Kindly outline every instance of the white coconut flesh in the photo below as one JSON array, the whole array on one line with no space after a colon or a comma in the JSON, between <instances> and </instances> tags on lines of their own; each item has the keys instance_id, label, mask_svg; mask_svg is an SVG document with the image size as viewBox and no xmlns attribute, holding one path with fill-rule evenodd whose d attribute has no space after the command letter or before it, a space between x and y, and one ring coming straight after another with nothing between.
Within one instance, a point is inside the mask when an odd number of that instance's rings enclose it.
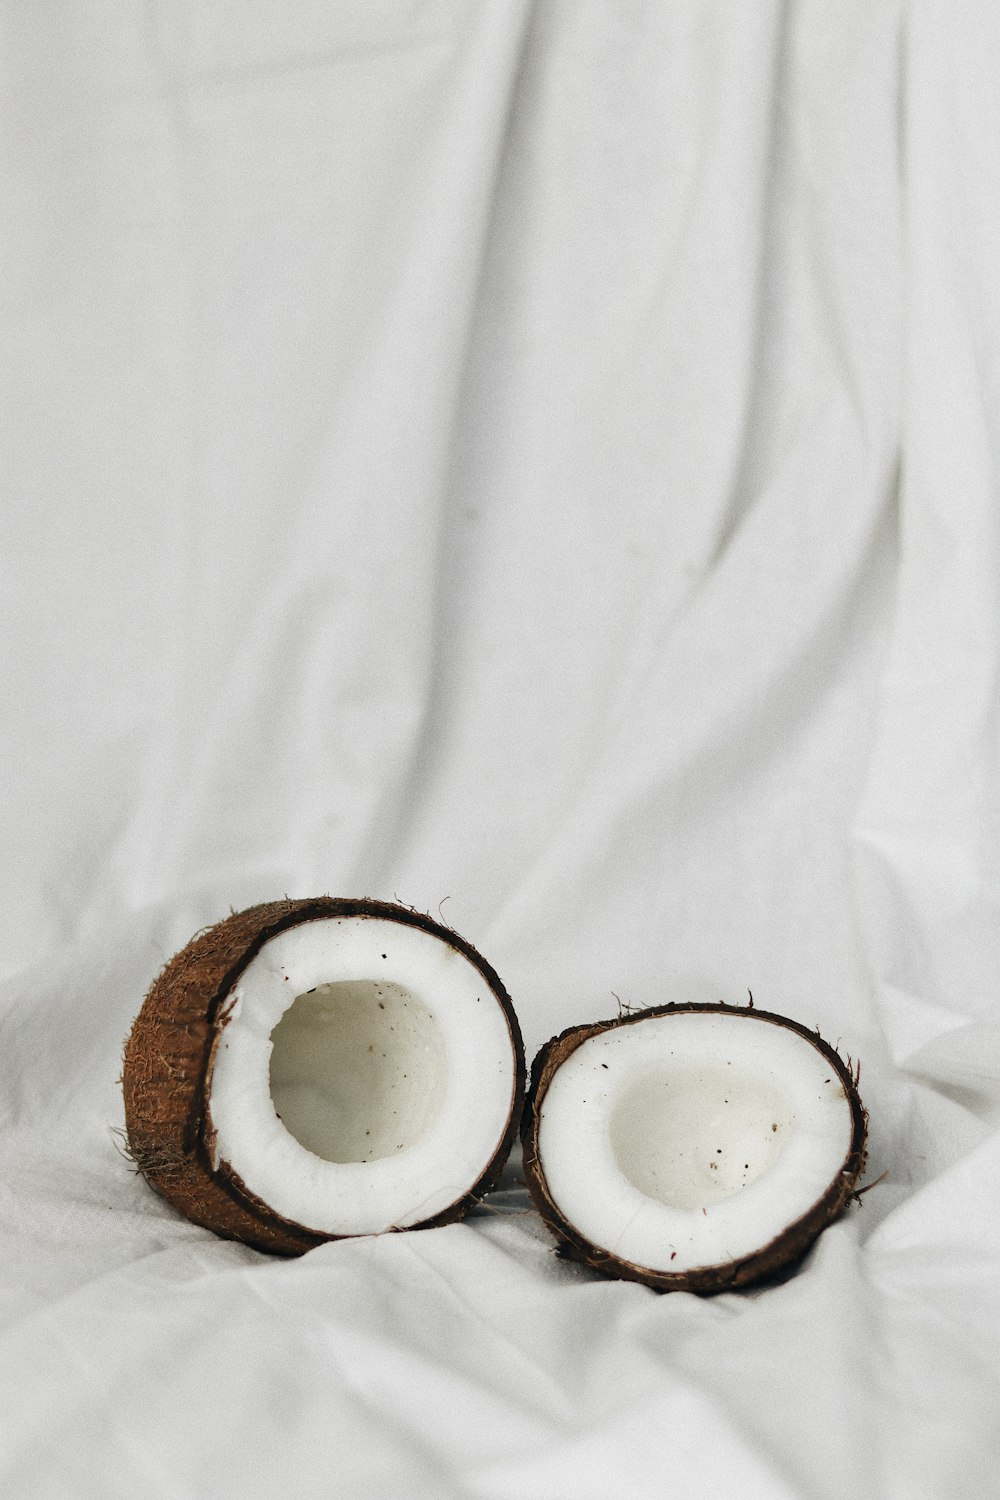
<instances>
[{"instance_id":1,"label":"white coconut flesh","mask_svg":"<svg viewBox=\"0 0 1000 1500\"><path fill-rule=\"evenodd\" d=\"M213 1168L227 1163L249 1190L280 1216L323 1234L356 1235L414 1226L447 1209L475 1186L493 1159L508 1126L516 1083L516 1054L506 1016L480 969L449 943L420 928L386 919L354 916L307 921L267 941L244 970L221 1008L228 1019L222 1030L209 1083L208 1108L214 1136Z\"/></svg>"},{"instance_id":2,"label":"white coconut flesh","mask_svg":"<svg viewBox=\"0 0 1000 1500\"><path fill-rule=\"evenodd\" d=\"M842 1172L852 1144L853 1113L842 1081L823 1054L800 1034L765 1019L680 1012L610 1029L583 1041L554 1073L541 1104L537 1153L550 1196L568 1223L592 1244L636 1266L668 1274L728 1263L763 1249L811 1208Z\"/></svg>"}]
</instances>

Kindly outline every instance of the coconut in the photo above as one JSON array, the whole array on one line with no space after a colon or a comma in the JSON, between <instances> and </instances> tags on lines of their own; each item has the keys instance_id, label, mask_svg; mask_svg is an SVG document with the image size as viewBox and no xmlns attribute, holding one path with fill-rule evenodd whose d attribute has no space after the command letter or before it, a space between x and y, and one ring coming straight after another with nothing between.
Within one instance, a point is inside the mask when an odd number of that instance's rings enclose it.
<instances>
[{"instance_id":1,"label":"coconut","mask_svg":"<svg viewBox=\"0 0 1000 1500\"><path fill-rule=\"evenodd\" d=\"M525 1173L533 1198L565 1254L599 1271L661 1289L706 1293L748 1286L791 1267L850 1200L864 1166L867 1119L856 1085L860 1074L817 1034L789 1018L752 1008L691 1003L658 1007L567 1030L544 1046L535 1059L522 1127Z\"/></svg>"},{"instance_id":2,"label":"coconut","mask_svg":"<svg viewBox=\"0 0 1000 1500\"><path fill-rule=\"evenodd\" d=\"M169 962L151 987L125 1046L123 1080L128 1153L151 1186L193 1222L266 1251L295 1255L328 1239L445 1224L459 1218L496 1182L515 1136L524 1093L524 1052L512 1004L496 973L466 940L426 915L393 903L325 897L271 902L234 914L198 935Z\"/></svg>"}]
</instances>

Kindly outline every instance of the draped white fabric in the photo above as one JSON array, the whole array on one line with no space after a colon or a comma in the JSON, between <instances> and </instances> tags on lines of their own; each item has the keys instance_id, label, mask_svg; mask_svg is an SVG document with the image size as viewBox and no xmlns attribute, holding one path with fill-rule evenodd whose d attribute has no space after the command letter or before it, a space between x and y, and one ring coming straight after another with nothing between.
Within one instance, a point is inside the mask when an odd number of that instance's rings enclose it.
<instances>
[{"instance_id":1,"label":"draped white fabric","mask_svg":"<svg viewBox=\"0 0 1000 1500\"><path fill-rule=\"evenodd\" d=\"M56 7L1 0L0 284L3 302L2 872L0 1048L0 1493L14 1497L519 1497L977 1497L993 1492L1000 1456L1000 696L1000 11L981 0L668 0L200 0L70 0ZM874 1185L783 1285L707 1300L606 1281L558 1260L512 1166L491 1205L449 1229L331 1244L289 1263L223 1242L177 1218L118 1153L120 1045L154 973L197 928L252 900L326 892L399 898L445 918L483 951L511 989L530 1051L565 1025L668 999L744 1000L797 1017L861 1060Z\"/></svg>"}]
</instances>

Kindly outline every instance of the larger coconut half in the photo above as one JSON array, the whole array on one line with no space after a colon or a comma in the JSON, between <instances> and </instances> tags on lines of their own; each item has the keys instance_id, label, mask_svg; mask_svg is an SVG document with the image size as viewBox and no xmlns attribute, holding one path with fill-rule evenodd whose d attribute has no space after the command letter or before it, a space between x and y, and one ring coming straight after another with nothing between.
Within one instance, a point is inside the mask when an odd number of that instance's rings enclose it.
<instances>
[{"instance_id":1,"label":"larger coconut half","mask_svg":"<svg viewBox=\"0 0 1000 1500\"><path fill-rule=\"evenodd\" d=\"M545 1045L535 1061L522 1130L527 1181L540 1211L569 1255L603 1272L666 1290L709 1292L741 1287L773 1275L797 1260L852 1196L865 1161L866 1117L851 1070L821 1038L793 1020L756 1009L690 1004L653 1009L570 1030Z\"/></svg>"},{"instance_id":2,"label":"larger coconut half","mask_svg":"<svg viewBox=\"0 0 1000 1500\"><path fill-rule=\"evenodd\" d=\"M126 1045L123 1074L128 1150L150 1184L190 1219L219 1233L270 1251L295 1255L326 1239L437 1225L457 1219L496 1181L516 1133L524 1089L523 1048L513 1007L496 973L467 942L429 917L394 904L324 897L305 901L278 901L235 914L198 936L169 963L151 988Z\"/></svg>"}]
</instances>

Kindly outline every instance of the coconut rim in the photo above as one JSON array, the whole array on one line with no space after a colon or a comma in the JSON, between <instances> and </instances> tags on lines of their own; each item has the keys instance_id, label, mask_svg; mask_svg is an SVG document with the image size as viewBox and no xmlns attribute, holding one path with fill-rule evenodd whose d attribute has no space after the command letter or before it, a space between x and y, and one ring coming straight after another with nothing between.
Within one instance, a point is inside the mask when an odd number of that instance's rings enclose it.
<instances>
[{"instance_id":1,"label":"coconut rim","mask_svg":"<svg viewBox=\"0 0 1000 1500\"><path fill-rule=\"evenodd\" d=\"M792 1266L804 1255L822 1230L840 1214L853 1194L865 1166L868 1116L859 1094L860 1065L846 1061L817 1032L791 1018L755 1007L703 1002L674 1002L568 1028L544 1044L535 1055L523 1111L521 1133L525 1179L538 1211L558 1240L562 1254L609 1276L638 1282L661 1291L684 1290L707 1293L735 1289L767 1279ZM644 1021L683 1014L710 1014L769 1023L792 1031L817 1050L838 1075L851 1111L851 1142L842 1164L822 1194L799 1216L757 1250L735 1259L673 1272L657 1270L631 1262L591 1242L572 1224L551 1196L538 1148L542 1106L553 1076L577 1048L595 1036Z\"/></svg>"},{"instance_id":2,"label":"coconut rim","mask_svg":"<svg viewBox=\"0 0 1000 1500\"><path fill-rule=\"evenodd\" d=\"M521 1121L525 1091L525 1055L519 1024L510 996L495 970L465 938L443 923L411 906L373 899L325 896L265 903L236 912L201 930L169 960L152 984L126 1042L122 1076L126 1105L126 1150L147 1182L182 1214L223 1237L234 1238L273 1253L296 1255L327 1241L359 1236L316 1230L280 1214L252 1190L224 1158L214 1165L216 1138L210 1108L212 1070L229 1017L227 1001L245 968L272 939L298 925L331 918L380 919L418 928L453 948L481 973L506 1022L511 1043L512 1089L506 1124L494 1152L477 1179L449 1205L406 1229L432 1228L457 1221L495 1184L507 1159ZM186 1110L171 1109L167 1123L181 1127L182 1147L158 1160L135 1142L135 1076L140 1059L148 1061L142 1026L153 998L167 996L182 984L186 965L193 964L227 928L240 923L251 925L248 940L211 988L200 1014L185 1028L192 1042L192 1074L182 1091ZM238 1228L221 1227L208 1215L198 1212L188 1185L196 1189L198 1180L219 1190L243 1218ZM191 1182L175 1188L173 1177L187 1176ZM402 1232L404 1227L391 1225L380 1233ZM204 1035L191 1037L192 1027Z\"/></svg>"}]
</instances>

